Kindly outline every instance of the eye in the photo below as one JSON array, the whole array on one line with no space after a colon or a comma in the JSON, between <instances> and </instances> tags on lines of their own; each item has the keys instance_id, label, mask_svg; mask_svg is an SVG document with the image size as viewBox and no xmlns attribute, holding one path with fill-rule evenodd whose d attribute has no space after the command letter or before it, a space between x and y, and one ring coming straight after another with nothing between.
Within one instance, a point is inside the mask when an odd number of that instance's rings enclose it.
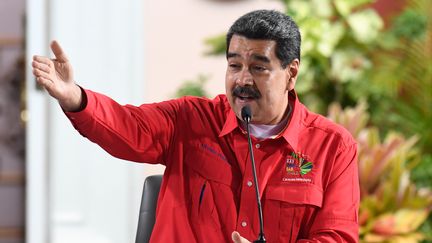
<instances>
[{"instance_id":1,"label":"eye","mask_svg":"<svg viewBox=\"0 0 432 243\"><path fill-rule=\"evenodd\" d=\"M240 65L236 63L230 63L229 66L230 69L237 70L241 68L241 65Z\"/></svg>"},{"instance_id":2,"label":"eye","mask_svg":"<svg viewBox=\"0 0 432 243\"><path fill-rule=\"evenodd\" d=\"M267 68L263 66L256 65L252 67L253 71L259 72L263 72L267 70Z\"/></svg>"}]
</instances>

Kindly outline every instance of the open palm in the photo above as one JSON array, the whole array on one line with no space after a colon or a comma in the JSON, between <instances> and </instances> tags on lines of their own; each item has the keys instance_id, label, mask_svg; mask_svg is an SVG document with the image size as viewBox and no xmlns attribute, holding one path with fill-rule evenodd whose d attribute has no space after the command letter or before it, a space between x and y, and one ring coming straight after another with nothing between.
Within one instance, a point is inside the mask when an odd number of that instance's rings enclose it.
<instances>
[{"instance_id":1,"label":"open palm","mask_svg":"<svg viewBox=\"0 0 432 243\"><path fill-rule=\"evenodd\" d=\"M38 84L45 88L50 95L58 100L63 109L67 111L75 110L80 107L81 99L81 90L75 83L73 76L73 69L66 55L60 46L55 40L51 44L51 48L55 56L55 59L51 59L43 56L34 56L32 64L33 68L33 73L36 77Z\"/></svg>"}]
</instances>

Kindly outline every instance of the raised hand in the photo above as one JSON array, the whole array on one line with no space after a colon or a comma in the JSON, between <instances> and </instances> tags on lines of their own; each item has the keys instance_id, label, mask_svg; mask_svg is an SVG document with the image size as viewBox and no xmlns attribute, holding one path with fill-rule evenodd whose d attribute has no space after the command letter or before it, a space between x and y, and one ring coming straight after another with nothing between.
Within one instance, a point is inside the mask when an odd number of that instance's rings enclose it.
<instances>
[{"instance_id":1,"label":"raised hand","mask_svg":"<svg viewBox=\"0 0 432 243\"><path fill-rule=\"evenodd\" d=\"M63 51L58 42L54 41L51 44L51 49L55 55L55 59L51 59L43 56L34 56L32 64L33 69L33 73L36 77L37 83L44 87L51 96L58 100L62 108L66 111L75 111L80 108L82 99L81 89L76 84L73 77L73 69L66 55Z\"/></svg>"}]
</instances>

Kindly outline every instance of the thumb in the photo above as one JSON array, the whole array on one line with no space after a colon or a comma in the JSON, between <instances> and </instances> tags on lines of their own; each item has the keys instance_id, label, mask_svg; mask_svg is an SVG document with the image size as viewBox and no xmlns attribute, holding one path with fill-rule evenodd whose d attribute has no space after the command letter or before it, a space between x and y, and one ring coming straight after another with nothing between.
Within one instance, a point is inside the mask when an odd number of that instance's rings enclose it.
<instances>
[{"instance_id":1,"label":"thumb","mask_svg":"<svg viewBox=\"0 0 432 243\"><path fill-rule=\"evenodd\" d=\"M59 44L55 39L53 42L52 40L50 47L51 45L51 50L52 50L57 60L57 61L62 62L67 62L69 61L66 55L63 51L63 50Z\"/></svg>"},{"instance_id":2,"label":"thumb","mask_svg":"<svg viewBox=\"0 0 432 243\"><path fill-rule=\"evenodd\" d=\"M234 243L250 243L249 241L242 237L240 235L237 231L234 231L232 234L232 239Z\"/></svg>"}]
</instances>

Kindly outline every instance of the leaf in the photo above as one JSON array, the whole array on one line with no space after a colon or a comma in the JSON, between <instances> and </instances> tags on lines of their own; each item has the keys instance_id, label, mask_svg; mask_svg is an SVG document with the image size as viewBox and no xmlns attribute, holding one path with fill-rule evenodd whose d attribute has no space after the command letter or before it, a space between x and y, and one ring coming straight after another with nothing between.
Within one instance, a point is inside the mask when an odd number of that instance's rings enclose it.
<instances>
[{"instance_id":1,"label":"leaf","mask_svg":"<svg viewBox=\"0 0 432 243\"><path fill-rule=\"evenodd\" d=\"M322 55L326 57L330 57L333 53L335 48L338 44L346 31L345 28L342 23L338 22L321 21L321 34L320 41L317 42L317 49Z\"/></svg>"},{"instance_id":2,"label":"leaf","mask_svg":"<svg viewBox=\"0 0 432 243\"><path fill-rule=\"evenodd\" d=\"M413 9L406 9L401 15L397 17L392 28L392 31L396 37L400 37L408 39L414 40L418 38L422 38L426 32L427 28L427 16L425 15L419 14L419 12Z\"/></svg>"},{"instance_id":3,"label":"leaf","mask_svg":"<svg viewBox=\"0 0 432 243\"><path fill-rule=\"evenodd\" d=\"M176 92L175 96L177 97L190 96L207 97L207 93L205 90L204 85L207 81L208 80L208 76L203 75L199 75L197 79L198 80L192 80L186 81L180 86Z\"/></svg>"},{"instance_id":4,"label":"leaf","mask_svg":"<svg viewBox=\"0 0 432 243\"><path fill-rule=\"evenodd\" d=\"M341 49L334 52L331 57L331 70L330 74L332 78L338 81L343 83L360 80L364 75L365 70L371 67L371 64L367 58L363 54L358 51L354 49Z\"/></svg>"},{"instance_id":5,"label":"leaf","mask_svg":"<svg viewBox=\"0 0 432 243\"><path fill-rule=\"evenodd\" d=\"M347 17L348 24L352 30L354 38L361 43L365 43L366 44L376 40L379 35L380 30L385 26L382 20L379 16L374 10L370 9L365 10L354 13Z\"/></svg>"},{"instance_id":6,"label":"leaf","mask_svg":"<svg viewBox=\"0 0 432 243\"><path fill-rule=\"evenodd\" d=\"M226 34L221 34L216 36L210 37L204 40L204 44L206 45L208 50L204 53L207 55L218 55L225 54L226 48Z\"/></svg>"},{"instance_id":7,"label":"leaf","mask_svg":"<svg viewBox=\"0 0 432 243\"><path fill-rule=\"evenodd\" d=\"M314 13L315 13L319 16L325 18L331 18L329 17L333 16L333 11L330 0L312 0L312 4L309 5L313 8Z\"/></svg>"},{"instance_id":8,"label":"leaf","mask_svg":"<svg viewBox=\"0 0 432 243\"><path fill-rule=\"evenodd\" d=\"M363 239L364 242L373 243L380 243L384 242L389 243L417 243L424 239L424 236L420 233L412 233L407 235L399 236L388 236L373 234L366 234L364 238Z\"/></svg>"},{"instance_id":9,"label":"leaf","mask_svg":"<svg viewBox=\"0 0 432 243\"><path fill-rule=\"evenodd\" d=\"M349 5L349 1L345 0L335 0L334 3L337 10L342 16L346 16L350 14L352 9L350 3Z\"/></svg>"},{"instance_id":10,"label":"leaf","mask_svg":"<svg viewBox=\"0 0 432 243\"><path fill-rule=\"evenodd\" d=\"M346 16L350 14L354 8L357 8L368 3L370 3L374 1L372 0L334 0L333 2L335 6L338 11L342 16Z\"/></svg>"},{"instance_id":11,"label":"leaf","mask_svg":"<svg viewBox=\"0 0 432 243\"><path fill-rule=\"evenodd\" d=\"M426 219L429 213L430 212L426 209L420 209L416 210L410 209L400 209L395 213L396 225L396 231L400 234L407 234L415 231Z\"/></svg>"},{"instance_id":12,"label":"leaf","mask_svg":"<svg viewBox=\"0 0 432 243\"><path fill-rule=\"evenodd\" d=\"M391 236L407 234L415 232L420 225L425 221L427 217L429 212L425 209L420 209L416 210L412 209L400 209L393 214L391 213L387 213L380 216L375 220L372 227L371 232L377 235L384 236Z\"/></svg>"}]
</instances>

